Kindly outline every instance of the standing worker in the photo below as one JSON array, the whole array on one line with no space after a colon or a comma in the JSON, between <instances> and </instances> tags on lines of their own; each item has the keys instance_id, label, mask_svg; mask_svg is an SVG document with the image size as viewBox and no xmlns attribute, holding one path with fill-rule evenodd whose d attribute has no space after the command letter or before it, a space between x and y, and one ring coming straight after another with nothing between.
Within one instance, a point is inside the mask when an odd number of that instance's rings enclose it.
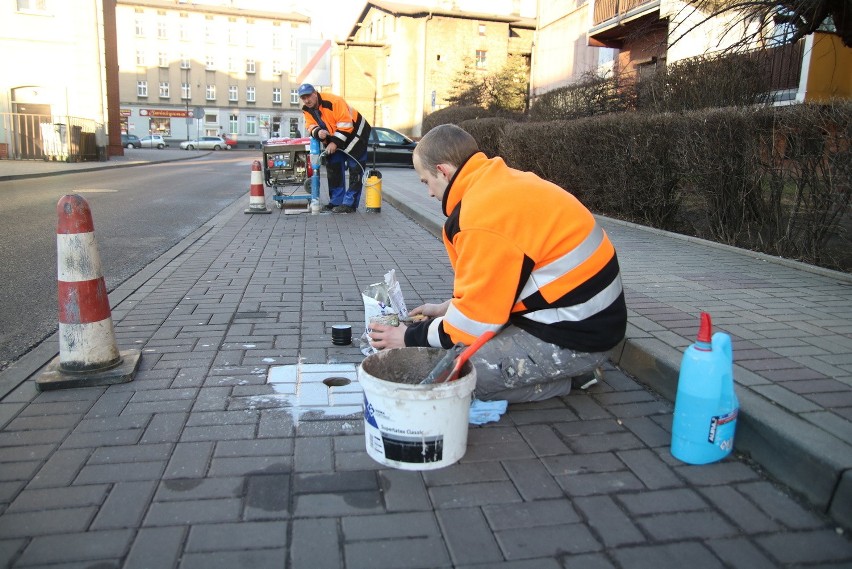
<instances>
[{"instance_id":1,"label":"standing worker","mask_svg":"<svg viewBox=\"0 0 852 569\"><path fill-rule=\"evenodd\" d=\"M298 89L298 94L302 102L306 129L309 135L322 143L327 157L326 165L329 194L329 203L324 206L323 210L337 213L354 213L358 206L363 186L363 175L366 164L368 144L371 127L364 117L341 97L328 93L318 93L312 84L302 84ZM349 174L349 184L347 189L345 176L347 169Z\"/></svg>"},{"instance_id":2,"label":"standing worker","mask_svg":"<svg viewBox=\"0 0 852 569\"><path fill-rule=\"evenodd\" d=\"M471 357L477 376L475 395L479 400L536 401L570 393L572 378L583 375L600 366L625 335L627 314L619 266L614 246L588 209L566 190L531 173L509 168L501 158L486 158L471 135L455 125L445 124L430 130L415 147L412 164L431 195L441 201L446 220L442 236L454 273L453 298L440 304L425 304L410 310L411 315L423 314L430 319L408 326L371 325L370 344L379 349L418 346L450 348L457 343L469 345L487 331L500 332Z\"/></svg>"}]
</instances>

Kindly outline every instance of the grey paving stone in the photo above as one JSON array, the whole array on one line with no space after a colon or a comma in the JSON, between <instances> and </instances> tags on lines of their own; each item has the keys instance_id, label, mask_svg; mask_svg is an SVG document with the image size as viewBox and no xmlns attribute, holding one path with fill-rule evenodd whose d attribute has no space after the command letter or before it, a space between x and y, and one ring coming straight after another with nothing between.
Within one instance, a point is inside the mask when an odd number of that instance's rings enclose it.
<instances>
[{"instance_id":1,"label":"grey paving stone","mask_svg":"<svg viewBox=\"0 0 852 569\"><path fill-rule=\"evenodd\" d=\"M432 537L424 538L410 538L402 540L380 540L365 542L345 543L346 569L377 569L381 568L412 569L423 569L452 567L446 548L441 539Z\"/></svg>"},{"instance_id":2,"label":"grey paving stone","mask_svg":"<svg viewBox=\"0 0 852 569\"><path fill-rule=\"evenodd\" d=\"M298 568L321 567L331 569L344 568L344 562L340 553L341 547L337 521L329 518L297 519L292 522L292 537L289 551L290 567ZM347 564L347 569L353 569Z\"/></svg>"},{"instance_id":3,"label":"grey paving stone","mask_svg":"<svg viewBox=\"0 0 852 569\"><path fill-rule=\"evenodd\" d=\"M582 521L573 506L572 502L566 499L560 500L553 500L526 502L520 504L488 505L481 508L493 530L501 530L580 523Z\"/></svg>"},{"instance_id":4,"label":"grey paving stone","mask_svg":"<svg viewBox=\"0 0 852 569\"><path fill-rule=\"evenodd\" d=\"M74 449L70 450L60 450L54 453L28 484L28 488L43 488L69 485L75 479L91 453L92 449Z\"/></svg>"},{"instance_id":5,"label":"grey paving stone","mask_svg":"<svg viewBox=\"0 0 852 569\"><path fill-rule=\"evenodd\" d=\"M163 475L163 479L184 478L196 479L205 477L210 463L210 458L213 452L214 442L197 442L195 443L177 443L174 447Z\"/></svg>"},{"instance_id":6,"label":"grey paving stone","mask_svg":"<svg viewBox=\"0 0 852 569\"><path fill-rule=\"evenodd\" d=\"M333 452L332 439L328 437L313 437L305 439L295 439L294 448L293 464L297 472L328 472L334 468L334 456Z\"/></svg>"},{"instance_id":7,"label":"grey paving stone","mask_svg":"<svg viewBox=\"0 0 852 569\"><path fill-rule=\"evenodd\" d=\"M92 531L80 533L64 533L57 535L47 535L33 538L27 546L18 561L20 566L81 561L90 562L122 557L126 553L133 538L135 532L131 530L109 530L107 531Z\"/></svg>"},{"instance_id":8,"label":"grey paving stone","mask_svg":"<svg viewBox=\"0 0 852 569\"><path fill-rule=\"evenodd\" d=\"M643 543L647 539L645 535L608 495L574 499L574 504L584 515L590 528L595 531L599 540L609 548L629 544Z\"/></svg>"},{"instance_id":9,"label":"grey paving stone","mask_svg":"<svg viewBox=\"0 0 852 569\"><path fill-rule=\"evenodd\" d=\"M770 518L791 529L812 529L821 527L824 523L817 515L801 506L789 495L781 491L768 482L762 481L736 485L736 490L749 498L755 506L767 514Z\"/></svg>"},{"instance_id":10,"label":"grey paving stone","mask_svg":"<svg viewBox=\"0 0 852 569\"><path fill-rule=\"evenodd\" d=\"M483 482L479 483L457 484L450 486L439 486L429 488L429 494L435 509L456 508L462 508L492 504L511 503L521 502L523 500L512 483L505 482Z\"/></svg>"},{"instance_id":11,"label":"grey paving stone","mask_svg":"<svg viewBox=\"0 0 852 569\"><path fill-rule=\"evenodd\" d=\"M416 472L393 470L379 470L378 474L380 487L387 512L414 511L431 511L432 507L427 488L421 474Z\"/></svg>"},{"instance_id":12,"label":"grey paving stone","mask_svg":"<svg viewBox=\"0 0 852 569\"><path fill-rule=\"evenodd\" d=\"M379 490L379 484L376 472L372 471L353 471L351 472L341 472L306 474L296 474L293 478L293 490L296 494L343 492L374 490Z\"/></svg>"},{"instance_id":13,"label":"grey paving stone","mask_svg":"<svg viewBox=\"0 0 852 569\"><path fill-rule=\"evenodd\" d=\"M705 545L711 549L727 567L738 569L775 569L778 565L768 557L763 552L747 539L741 538L731 538L705 541Z\"/></svg>"},{"instance_id":14,"label":"grey paving stone","mask_svg":"<svg viewBox=\"0 0 852 569\"><path fill-rule=\"evenodd\" d=\"M0 534L5 538L30 537L72 532L84 531L97 510L96 506L56 509L44 509L36 511L5 512L0 519Z\"/></svg>"},{"instance_id":15,"label":"grey paving stone","mask_svg":"<svg viewBox=\"0 0 852 569\"><path fill-rule=\"evenodd\" d=\"M115 464L133 462L145 462L167 460L172 453L174 445L169 443L157 443L153 444L143 444L128 446L113 446L107 445L99 446L92 454L87 464ZM137 434L141 434L140 430Z\"/></svg>"},{"instance_id":16,"label":"grey paving stone","mask_svg":"<svg viewBox=\"0 0 852 569\"><path fill-rule=\"evenodd\" d=\"M252 520L285 519L290 516L291 482L291 476L287 474L255 474L247 477L243 519Z\"/></svg>"},{"instance_id":17,"label":"grey paving stone","mask_svg":"<svg viewBox=\"0 0 852 569\"><path fill-rule=\"evenodd\" d=\"M187 528L179 526L171 527L147 528L141 528L134 539L127 557L123 565L124 569L149 569L153 568L172 569L176 567L180 559Z\"/></svg>"},{"instance_id":18,"label":"grey paving stone","mask_svg":"<svg viewBox=\"0 0 852 569\"><path fill-rule=\"evenodd\" d=\"M247 441L220 441L215 444L214 456L219 457L262 456L270 455L279 456L289 456L293 455L295 444L293 438L282 438L278 439L264 439L260 440L256 439Z\"/></svg>"},{"instance_id":19,"label":"grey paving stone","mask_svg":"<svg viewBox=\"0 0 852 569\"><path fill-rule=\"evenodd\" d=\"M597 551L602 549L601 545L583 524L570 524L527 528L519 528L494 532L495 536L503 551L506 559L511 560L545 557L560 557L566 554L573 554Z\"/></svg>"},{"instance_id":20,"label":"grey paving stone","mask_svg":"<svg viewBox=\"0 0 852 569\"><path fill-rule=\"evenodd\" d=\"M233 477L231 478L203 478L169 479L162 480L159 484L154 497L154 501L176 501L201 500L215 498L227 498L244 496L246 481L243 477Z\"/></svg>"},{"instance_id":21,"label":"grey paving stone","mask_svg":"<svg viewBox=\"0 0 852 569\"><path fill-rule=\"evenodd\" d=\"M669 467L659 459L658 455L649 450L644 449L620 451L615 454L623 461L634 475L641 480L648 489L658 489L682 486L683 482L679 477L675 475Z\"/></svg>"},{"instance_id":22,"label":"grey paving stone","mask_svg":"<svg viewBox=\"0 0 852 569\"><path fill-rule=\"evenodd\" d=\"M61 488L27 489L19 494L6 510L6 514L14 512L45 510L92 506L100 506L108 494L109 486L102 484L97 485L63 487Z\"/></svg>"},{"instance_id":23,"label":"grey paving stone","mask_svg":"<svg viewBox=\"0 0 852 569\"><path fill-rule=\"evenodd\" d=\"M512 460L503 462L503 466L524 500L529 501L563 497L562 490L539 460Z\"/></svg>"},{"instance_id":24,"label":"grey paving stone","mask_svg":"<svg viewBox=\"0 0 852 569\"><path fill-rule=\"evenodd\" d=\"M492 463L480 462L469 463L465 462L459 462L440 469L422 471L422 475L428 486L450 485L483 482L506 481L509 477L503 468Z\"/></svg>"},{"instance_id":25,"label":"grey paving stone","mask_svg":"<svg viewBox=\"0 0 852 569\"><path fill-rule=\"evenodd\" d=\"M162 442L178 442L181 433L187 417L187 413L155 413L151 419L140 442L146 444Z\"/></svg>"},{"instance_id":26,"label":"grey paving stone","mask_svg":"<svg viewBox=\"0 0 852 569\"><path fill-rule=\"evenodd\" d=\"M569 496L587 496L643 489L644 487L641 481L629 472L623 471L621 472L604 472L592 474L581 474L569 476L555 476L556 480Z\"/></svg>"},{"instance_id":27,"label":"grey paving stone","mask_svg":"<svg viewBox=\"0 0 852 569\"><path fill-rule=\"evenodd\" d=\"M139 527L140 523L148 508L152 496L157 485L156 481L143 481L139 482L126 482L115 484L112 488L105 502L100 508L96 517L91 526L92 529L135 528Z\"/></svg>"},{"instance_id":28,"label":"grey paving stone","mask_svg":"<svg viewBox=\"0 0 852 569\"><path fill-rule=\"evenodd\" d=\"M262 549L222 552L198 553L190 553L182 556L179 569L233 569L237 567L284 567L288 551L284 548L276 549Z\"/></svg>"},{"instance_id":29,"label":"grey paving stone","mask_svg":"<svg viewBox=\"0 0 852 569\"><path fill-rule=\"evenodd\" d=\"M255 456L253 457L233 457L212 458L208 472L210 476L225 476L246 475L262 473L290 473L293 469L293 459L290 457L268 456Z\"/></svg>"},{"instance_id":30,"label":"grey paving stone","mask_svg":"<svg viewBox=\"0 0 852 569\"><path fill-rule=\"evenodd\" d=\"M830 529L799 532L781 532L754 539L774 559L780 563L797 564L836 562L849 563L852 559L852 544L847 537L839 535Z\"/></svg>"},{"instance_id":31,"label":"grey paving stone","mask_svg":"<svg viewBox=\"0 0 852 569\"><path fill-rule=\"evenodd\" d=\"M287 544L287 537L288 523L284 521L256 521L249 522L214 524L199 524L191 527L185 548L185 552L212 551L234 551L285 548Z\"/></svg>"},{"instance_id":32,"label":"grey paving stone","mask_svg":"<svg viewBox=\"0 0 852 569\"><path fill-rule=\"evenodd\" d=\"M530 425L529 426L519 427L518 432L524 439L538 457L564 454L568 454L572 452L569 448L557 435L550 425Z\"/></svg>"},{"instance_id":33,"label":"grey paving stone","mask_svg":"<svg viewBox=\"0 0 852 569\"><path fill-rule=\"evenodd\" d=\"M239 521L242 504L241 499L216 499L188 501L158 502L151 503L144 520L143 525L147 527L158 526L187 525L194 524Z\"/></svg>"},{"instance_id":34,"label":"grey paving stone","mask_svg":"<svg viewBox=\"0 0 852 569\"><path fill-rule=\"evenodd\" d=\"M381 496L378 491L357 491L334 494L323 493L298 495L294 497L294 506L293 515L300 518L305 517L322 517L375 514L384 510Z\"/></svg>"},{"instance_id":35,"label":"grey paving stone","mask_svg":"<svg viewBox=\"0 0 852 569\"><path fill-rule=\"evenodd\" d=\"M628 567L632 569L658 569L662 567L689 567L693 569L714 569L723 567L722 563L706 547L699 543L676 543L646 546L622 548L612 551L612 555L621 567Z\"/></svg>"}]
</instances>

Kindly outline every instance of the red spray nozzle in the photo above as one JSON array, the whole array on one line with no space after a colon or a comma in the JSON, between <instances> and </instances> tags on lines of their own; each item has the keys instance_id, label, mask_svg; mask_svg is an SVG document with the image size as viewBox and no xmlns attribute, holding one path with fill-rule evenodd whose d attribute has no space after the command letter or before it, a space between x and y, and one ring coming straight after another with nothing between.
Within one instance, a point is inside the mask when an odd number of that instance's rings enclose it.
<instances>
[{"instance_id":1,"label":"red spray nozzle","mask_svg":"<svg viewBox=\"0 0 852 569\"><path fill-rule=\"evenodd\" d=\"M700 326L697 338L697 341L703 343L711 343L712 337L712 323L710 314L703 311L700 315Z\"/></svg>"}]
</instances>

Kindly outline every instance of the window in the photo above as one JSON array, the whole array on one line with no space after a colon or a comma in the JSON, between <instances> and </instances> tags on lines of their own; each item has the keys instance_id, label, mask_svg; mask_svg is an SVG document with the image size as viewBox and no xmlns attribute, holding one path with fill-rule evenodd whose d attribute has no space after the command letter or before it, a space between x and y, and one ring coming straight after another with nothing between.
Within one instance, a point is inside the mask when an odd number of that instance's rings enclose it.
<instances>
[{"instance_id":1,"label":"window","mask_svg":"<svg viewBox=\"0 0 852 569\"><path fill-rule=\"evenodd\" d=\"M190 34L189 33L189 24L185 20L181 20L179 24L179 35L181 41L189 41Z\"/></svg>"},{"instance_id":2,"label":"window","mask_svg":"<svg viewBox=\"0 0 852 569\"><path fill-rule=\"evenodd\" d=\"M180 69L190 69L191 67L190 59L186 57L186 56L182 54L181 57Z\"/></svg>"},{"instance_id":3,"label":"window","mask_svg":"<svg viewBox=\"0 0 852 569\"><path fill-rule=\"evenodd\" d=\"M255 47L255 42L254 38L255 34L254 25L254 19L247 19L246 40L246 46L251 47Z\"/></svg>"},{"instance_id":4,"label":"window","mask_svg":"<svg viewBox=\"0 0 852 569\"><path fill-rule=\"evenodd\" d=\"M165 52L159 52L158 55L158 63L159 67L164 68L170 67L169 66L169 58L167 53Z\"/></svg>"},{"instance_id":5,"label":"window","mask_svg":"<svg viewBox=\"0 0 852 569\"><path fill-rule=\"evenodd\" d=\"M478 30L479 36L485 36L486 34L486 26L483 24L479 24L478 26Z\"/></svg>"},{"instance_id":6,"label":"window","mask_svg":"<svg viewBox=\"0 0 852 569\"><path fill-rule=\"evenodd\" d=\"M255 102L256 99L255 94L255 88L254 86L250 86L246 88L246 101L249 102Z\"/></svg>"},{"instance_id":7,"label":"window","mask_svg":"<svg viewBox=\"0 0 852 569\"><path fill-rule=\"evenodd\" d=\"M138 37L144 37L145 33L144 28L144 24L143 20L141 16L136 16L135 21L135 35Z\"/></svg>"},{"instance_id":8,"label":"window","mask_svg":"<svg viewBox=\"0 0 852 569\"><path fill-rule=\"evenodd\" d=\"M215 100L216 98L216 86L214 85L209 85L209 83L206 87L205 96L206 100L211 101Z\"/></svg>"},{"instance_id":9,"label":"window","mask_svg":"<svg viewBox=\"0 0 852 569\"><path fill-rule=\"evenodd\" d=\"M137 97L148 97L148 90L147 81L137 81Z\"/></svg>"},{"instance_id":10,"label":"window","mask_svg":"<svg viewBox=\"0 0 852 569\"><path fill-rule=\"evenodd\" d=\"M295 89L290 91L290 103L293 104L299 104L300 100L299 101L298 91Z\"/></svg>"},{"instance_id":11,"label":"window","mask_svg":"<svg viewBox=\"0 0 852 569\"><path fill-rule=\"evenodd\" d=\"M231 134L235 134L239 132L238 129L238 114L229 114L229 128L228 132Z\"/></svg>"},{"instance_id":12,"label":"window","mask_svg":"<svg viewBox=\"0 0 852 569\"><path fill-rule=\"evenodd\" d=\"M272 74L275 75L280 75L281 73L281 69L280 62L276 60L275 59L272 63Z\"/></svg>"},{"instance_id":13,"label":"window","mask_svg":"<svg viewBox=\"0 0 852 569\"><path fill-rule=\"evenodd\" d=\"M230 85L228 88L228 97L229 101L235 102L238 101L238 86L234 85Z\"/></svg>"},{"instance_id":14,"label":"window","mask_svg":"<svg viewBox=\"0 0 852 569\"><path fill-rule=\"evenodd\" d=\"M215 37L213 26L209 21L205 26L205 39L207 43L214 43Z\"/></svg>"},{"instance_id":15,"label":"window","mask_svg":"<svg viewBox=\"0 0 852 569\"><path fill-rule=\"evenodd\" d=\"M278 28L274 28L272 34L272 48L281 48L280 32ZM279 26L277 22L272 25Z\"/></svg>"},{"instance_id":16,"label":"window","mask_svg":"<svg viewBox=\"0 0 852 569\"><path fill-rule=\"evenodd\" d=\"M46 0L17 0L17 11L22 12L46 12Z\"/></svg>"},{"instance_id":17,"label":"window","mask_svg":"<svg viewBox=\"0 0 852 569\"><path fill-rule=\"evenodd\" d=\"M161 39L167 39L168 35L167 34L167 24L164 16L159 18L158 17L157 30L157 37Z\"/></svg>"},{"instance_id":18,"label":"window","mask_svg":"<svg viewBox=\"0 0 852 569\"><path fill-rule=\"evenodd\" d=\"M246 73L252 74L256 72L256 68L255 61L254 59L247 59L246 62Z\"/></svg>"},{"instance_id":19,"label":"window","mask_svg":"<svg viewBox=\"0 0 852 569\"><path fill-rule=\"evenodd\" d=\"M181 90L182 92L181 97L183 100L187 100L191 99L191 88L189 83L183 82L185 83L181 83Z\"/></svg>"},{"instance_id":20,"label":"window","mask_svg":"<svg viewBox=\"0 0 852 569\"><path fill-rule=\"evenodd\" d=\"M257 135L257 117L254 115L246 115L246 135Z\"/></svg>"},{"instance_id":21,"label":"window","mask_svg":"<svg viewBox=\"0 0 852 569\"><path fill-rule=\"evenodd\" d=\"M236 73L238 70L237 63L235 59L229 56L227 66L228 64L228 71L231 73Z\"/></svg>"},{"instance_id":22,"label":"window","mask_svg":"<svg viewBox=\"0 0 852 569\"><path fill-rule=\"evenodd\" d=\"M169 98L169 82L160 82L159 85L159 97L162 98Z\"/></svg>"},{"instance_id":23,"label":"window","mask_svg":"<svg viewBox=\"0 0 852 569\"><path fill-rule=\"evenodd\" d=\"M204 119L205 123L212 124L217 124L218 122L218 113L212 112L214 113L208 112L206 112L205 115Z\"/></svg>"},{"instance_id":24,"label":"window","mask_svg":"<svg viewBox=\"0 0 852 569\"><path fill-rule=\"evenodd\" d=\"M281 88L273 88L272 93L272 103L282 104L282 92Z\"/></svg>"},{"instance_id":25,"label":"window","mask_svg":"<svg viewBox=\"0 0 852 569\"><path fill-rule=\"evenodd\" d=\"M206 58L206 69L209 70L214 70L216 69L215 60L214 56L212 55L207 55Z\"/></svg>"},{"instance_id":26,"label":"window","mask_svg":"<svg viewBox=\"0 0 852 569\"><path fill-rule=\"evenodd\" d=\"M476 68L485 68L487 63L487 50L476 50L476 65L475 63Z\"/></svg>"},{"instance_id":27,"label":"window","mask_svg":"<svg viewBox=\"0 0 852 569\"><path fill-rule=\"evenodd\" d=\"M145 66L145 52L142 50L137 50L136 53L136 65L139 66Z\"/></svg>"}]
</instances>

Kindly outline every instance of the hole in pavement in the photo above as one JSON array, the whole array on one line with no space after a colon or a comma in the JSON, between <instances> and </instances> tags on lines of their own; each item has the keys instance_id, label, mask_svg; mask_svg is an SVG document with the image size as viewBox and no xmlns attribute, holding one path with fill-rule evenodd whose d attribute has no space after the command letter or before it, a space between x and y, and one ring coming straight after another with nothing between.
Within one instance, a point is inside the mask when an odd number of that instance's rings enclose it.
<instances>
[{"instance_id":1,"label":"hole in pavement","mask_svg":"<svg viewBox=\"0 0 852 569\"><path fill-rule=\"evenodd\" d=\"M348 385L352 382L350 379L343 377L330 377L321 381L329 387L340 387Z\"/></svg>"}]
</instances>

